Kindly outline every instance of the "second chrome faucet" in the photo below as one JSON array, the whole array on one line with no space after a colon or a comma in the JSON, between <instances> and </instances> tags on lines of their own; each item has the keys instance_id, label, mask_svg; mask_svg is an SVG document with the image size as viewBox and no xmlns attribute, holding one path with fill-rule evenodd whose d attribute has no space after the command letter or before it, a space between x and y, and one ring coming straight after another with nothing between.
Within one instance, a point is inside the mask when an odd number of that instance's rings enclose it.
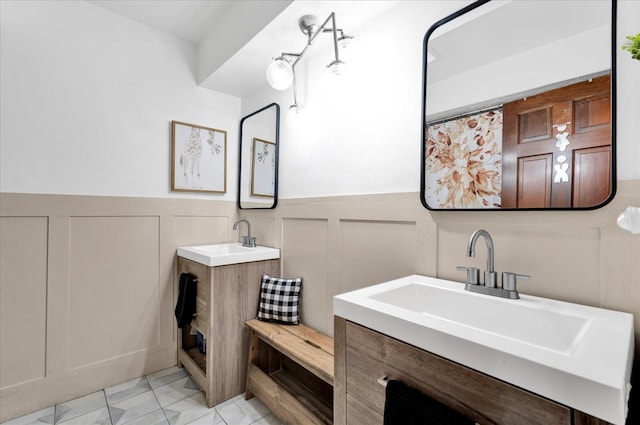
<instances>
[{"instance_id":1,"label":"second chrome faucet","mask_svg":"<svg viewBox=\"0 0 640 425\"><path fill-rule=\"evenodd\" d=\"M502 287L499 287L497 280L497 273L494 268L494 248L493 241L490 234L486 230L478 229L471 236L468 243L466 253L467 257L475 257L475 246L479 237L483 237L487 246L487 269L484 273L484 282L480 283L480 272L478 268L472 267L458 266L457 270L466 271L467 275L465 289L470 291L512 299L518 299L519 295L516 286L517 279L529 280L531 276L507 272L502 272Z\"/></svg>"},{"instance_id":2,"label":"second chrome faucet","mask_svg":"<svg viewBox=\"0 0 640 425\"><path fill-rule=\"evenodd\" d=\"M237 230L238 224L242 222L246 223L248 232L247 236L242 236L242 246L247 247L256 247L256 238L251 236L251 226L249 222L249 221L244 218L240 218L235 222L233 226L233 230Z\"/></svg>"}]
</instances>

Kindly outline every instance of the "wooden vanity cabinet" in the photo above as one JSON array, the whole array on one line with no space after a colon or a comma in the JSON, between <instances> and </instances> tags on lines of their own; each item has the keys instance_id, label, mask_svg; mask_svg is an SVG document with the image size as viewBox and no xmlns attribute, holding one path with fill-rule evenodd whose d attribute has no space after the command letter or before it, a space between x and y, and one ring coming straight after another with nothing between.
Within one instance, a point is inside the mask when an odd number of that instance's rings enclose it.
<instances>
[{"instance_id":1,"label":"wooden vanity cabinet","mask_svg":"<svg viewBox=\"0 0 640 425\"><path fill-rule=\"evenodd\" d=\"M186 272L195 275L198 279L196 305L196 315L190 324L178 330L178 365L183 365L205 393L207 405L211 407L245 392L246 370L249 346L249 331L244 325L246 321L256 317L258 308L261 278L263 274L279 275L279 263L278 259L209 267L182 257L178 257L177 275ZM191 327L198 329L206 339L206 354L200 353L196 336L190 335Z\"/></svg>"},{"instance_id":2,"label":"wooden vanity cabinet","mask_svg":"<svg viewBox=\"0 0 640 425\"><path fill-rule=\"evenodd\" d=\"M334 316L335 365L334 396L334 425L383 425L385 387L377 381L383 377L399 380L421 391L426 395L459 411L479 424L537 425L603 425L607 423L580 412L494 378L339 317Z\"/></svg>"}]
</instances>

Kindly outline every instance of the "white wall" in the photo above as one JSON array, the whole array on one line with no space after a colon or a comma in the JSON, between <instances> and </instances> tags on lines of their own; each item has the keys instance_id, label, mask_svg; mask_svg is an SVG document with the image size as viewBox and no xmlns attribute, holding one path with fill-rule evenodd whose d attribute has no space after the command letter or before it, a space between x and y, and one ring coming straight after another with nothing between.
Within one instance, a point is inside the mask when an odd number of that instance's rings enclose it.
<instances>
[{"instance_id":1,"label":"white wall","mask_svg":"<svg viewBox=\"0 0 640 425\"><path fill-rule=\"evenodd\" d=\"M240 117L240 99L196 86L196 46L82 1L2 1L1 5L1 99L0 192L7 192L193 198L235 200L236 194L238 124ZM227 194L203 196L170 192L171 120L182 121L227 131Z\"/></svg>"},{"instance_id":2,"label":"white wall","mask_svg":"<svg viewBox=\"0 0 640 425\"><path fill-rule=\"evenodd\" d=\"M299 65L300 97L306 108L308 125L301 129L286 126L286 110L292 102L291 92L278 92L266 86L244 100L240 114L240 99L196 86L196 48L192 45L84 2L1 1L1 79L0 192L84 194L165 197L201 197L191 194L170 192L170 120L178 120L227 130L227 173L229 182L226 195L205 195L207 199L235 200L236 188L238 122L240 117L275 100L282 106L281 156L279 197L288 198L418 191L419 183L422 47L423 35L432 23L470 2L466 1L403 1L354 32L356 40L343 56L350 68L337 89L324 84L324 66L332 59L327 36ZM637 141L640 124L634 117L640 115L640 62L631 60L628 53L618 49L618 180L640 179L640 145ZM618 16L618 46L626 35L636 32L640 21L640 4L636 1L620 0Z\"/></svg>"},{"instance_id":3,"label":"white wall","mask_svg":"<svg viewBox=\"0 0 640 425\"><path fill-rule=\"evenodd\" d=\"M422 72L422 45L424 35L432 23L466 5L470 1L402 1L385 13L354 31L356 38L345 55L351 75L344 75L342 85L335 91L323 83L324 66L331 60L332 52L318 45L301 61L299 72L299 93L307 112L306 125L301 128L287 127L286 109L292 102L291 92L278 92L267 87L255 93L242 102L260 106L276 100L283 107L280 159L279 197L283 199L305 197L419 191ZM617 49L618 114L617 135L618 159L617 180L640 180L640 144L637 136L640 132L640 123L635 117L640 116L640 61L631 60L628 52ZM640 24L640 1L620 0L618 4L618 46L623 43L624 35L636 33Z\"/></svg>"}]
</instances>

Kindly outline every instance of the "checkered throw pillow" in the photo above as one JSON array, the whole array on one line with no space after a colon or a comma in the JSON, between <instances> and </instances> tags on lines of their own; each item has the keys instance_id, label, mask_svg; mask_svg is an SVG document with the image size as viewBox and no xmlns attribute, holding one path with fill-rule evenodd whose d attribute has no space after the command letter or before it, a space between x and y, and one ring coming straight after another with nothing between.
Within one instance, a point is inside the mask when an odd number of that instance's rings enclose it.
<instances>
[{"instance_id":1,"label":"checkered throw pillow","mask_svg":"<svg viewBox=\"0 0 640 425\"><path fill-rule=\"evenodd\" d=\"M299 300L302 282L302 278L288 279L274 277L264 274L261 281L260 301L258 315L259 320L295 325L299 324Z\"/></svg>"}]
</instances>

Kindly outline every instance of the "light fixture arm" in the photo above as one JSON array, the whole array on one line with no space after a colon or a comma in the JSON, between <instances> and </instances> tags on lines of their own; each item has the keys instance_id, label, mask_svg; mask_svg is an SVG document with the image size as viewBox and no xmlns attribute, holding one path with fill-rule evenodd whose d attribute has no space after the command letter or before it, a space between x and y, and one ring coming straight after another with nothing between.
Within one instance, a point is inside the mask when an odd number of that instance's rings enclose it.
<instances>
[{"instance_id":1,"label":"light fixture arm","mask_svg":"<svg viewBox=\"0 0 640 425\"><path fill-rule=\"evenodd\" d=\"M293 91L294 104L297 108L299 105L298 106L297 95L297 90L296 77L295 66L292 66L293 74L293 83L292 81Z\"/></svg>"},{"instance_id":2,"label":"light fixture arm","mask_svg":"<svg viewBox=\"0 0 640 425\"><path fill-rule=\"evenodd\" d=\"M299 53L291 53L283 52L279 57L275 59L267 70L267 78L272 87L281 90L280 86L285 88L293 84L294 106L298 107L295 68L312 46L318 34L331 32L333 40L334 60L327 67L336 74L340 74L341 70L344 65L339 56L339 46L347 39L352 39L353 37L344 35L343 29L337 27L335 12L331 12L321 25L318 25L318 20L316 16L312 15L305 15L300 18L298 22L300 29L307 37L307 43L303 50ZM283 84L276 83L279 78L278 73L284 74ZM273 66L278 60L282 60L277 66Z\"/></svg>"},{"instance_id":3,"label":"light fixture arm","mask_svg":"<svg viewBox=\"0 0 640 425\"><path fill-rule=\"evenodd\" d=\"M334 57L335 55L334 63L340 63L339 57L338 40L336 26L335 17L335 13L331 13L330 18L331 16L332 22L332 31L334 47Z\"/></svg>"},{"instance_id":4,"label":"light fixture arm","mask_svg":"<svg viewBox=\"0 0 640 425\"><path fill-rule=\"evenodd\" d=\"M299 61L303 58L304 54L309 50L318 35L325 32L333 32L334 47L335 61L338 62L339 60L338 52L337 33L335 21L335 12L332 12L318 28L315 32L307 31L308 37L307 45L299 54L291 53L282 53L283 56L289 56L297 58L292 64L293 76L293 93L294 103L292 106L299 106L297 98L297 89L295 67ZM332 27L327 29L326 25L331 21Z\"/></svg>"},{"instance_id":5,"label":"light fixture arm","mask_svg":"<svg viewBox=\"0 0 640 425\"><path fill-rule=\"evenodd\" d=\"M282 53L281 56L290 56L296 58L292 65L294 67L303 57L312 45L317 36L322 33L327 32L332 32L334 39L334 47L335 61L339 60L338 56L337 35L337 31L335 23L335 12L332 12L326 19L322 25L320 25L316 31L312 33L310 31L308 34L309 36L306 47L298 54L294 53ZM332 24L332 28L327 28L327 24L331 21Z\"/></svg>"}]
</instances>

